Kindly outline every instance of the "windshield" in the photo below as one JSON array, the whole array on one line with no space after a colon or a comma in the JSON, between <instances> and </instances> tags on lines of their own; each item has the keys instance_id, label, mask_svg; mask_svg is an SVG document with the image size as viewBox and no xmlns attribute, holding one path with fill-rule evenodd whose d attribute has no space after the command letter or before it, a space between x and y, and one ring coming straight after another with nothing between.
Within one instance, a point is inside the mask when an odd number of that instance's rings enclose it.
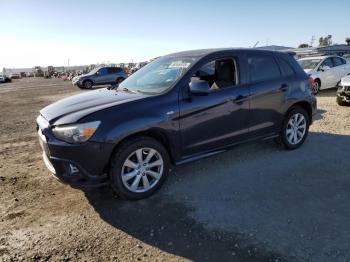
<instances>
[{"instance_id":1,"label":"windshield","mask_svg":"<svg viewBox=\"0 0 350 262\"><path fill-rule=\"evenodd\" d=\"M306 59L304 60L298 60L299 63L303 69L314 69L321 61L321 59Z\"/></svg>"},{"instance_id":2,"label":"windshield","mask_svg":"<svg viewBox=\"0 0 350 262\"><path fill-rule=\"evenodd\" d=\"M95 74L100 68L101 67L96 67L98 68L95 68L88 73L89 74Z\"/></svg>"},{"instance_id":3,"label":"windshield","mask_svg":"<svg viewBox=\"0 0 350 262\"><path fill-rule=\"evenodd\" d=\"M125 80L118 87L122 89L125 88L129 90L134 91L146 93L153 93L155 94L163 92L170 88L176 80L178 80L190 67L196 60L196 57L162 57L143 67Z\"/></svg>"}]
</instances>

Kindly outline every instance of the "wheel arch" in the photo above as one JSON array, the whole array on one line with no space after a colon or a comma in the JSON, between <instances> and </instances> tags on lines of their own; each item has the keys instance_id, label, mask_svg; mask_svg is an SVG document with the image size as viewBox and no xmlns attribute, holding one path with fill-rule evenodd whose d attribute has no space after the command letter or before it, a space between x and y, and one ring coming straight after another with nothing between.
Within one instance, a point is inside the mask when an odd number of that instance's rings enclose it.
<instances>
[{"instance_id":1,"label":"wheel arch","mask_svg":"<svg viewBox=\"0 0 350 262\"><path fill-rule=\"evenodd\" d=\"M288 113L293 107L298 106L302 107L308 114L310 121L312 120L312 107L310 103L306 101L298 101L300 102L293 103L288 109L286 113L287 115Z\"/></svg>"},{"instance_id":2,"label":"wheel arch","mask_svg":"<svg viewBox=\"0 0 350 262\"><path fill-rule=\"evenodd\" d=\"M121 145L127 141L138 138L143 137L151 138L163 145L167 152L169 156L169 158L172 164L175 164L176 160L175 153L171 145L170 139L166 133L159 129L153 128L148 130L138 131L136 132L128 135L119 140L115 145L111 154L108 162L108 166L105 167L106 171L108 171L109 167L109 163L110 163L114 154L118 149Z\"/></svg>"},{"instance_id":3,"label":"wheel arch","mask_svg":"<svg viewBox=\"0 0 350 262\"><path fill-rule=\"evenodd\" d=\"M314 81L316 82L316 80L319 84L319 88L320 88L322 83L320 78L318 77L316 77Z\"/></svg>"},{"instance_id":4,"label":"wheel arch","mask_svg":"<svg viewBox=\"0 0 350 262\"><path fill-rule=\"evenodd\" d=\"M90 81L93 85L94 83L94 81L93 80L88 78L89 79L84 79L82 83L84 85L85 82Z\"/></svg>"}]
</instances>

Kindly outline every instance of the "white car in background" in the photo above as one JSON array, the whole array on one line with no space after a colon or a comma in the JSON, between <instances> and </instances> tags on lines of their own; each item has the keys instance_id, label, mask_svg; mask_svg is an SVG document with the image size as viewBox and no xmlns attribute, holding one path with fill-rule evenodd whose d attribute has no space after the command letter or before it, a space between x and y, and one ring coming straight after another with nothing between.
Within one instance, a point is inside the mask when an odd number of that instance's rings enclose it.
<instances>
[{"instance_id":1,"label":"white car in background","mask_svg":"<svg viewBox=\"0 0 350 262\"><path fill-rule=\"evenodd\" d=\"M0 74L0 83L4 83L6 81L6 77L5 76Z\"/></svg>"},{"instance_id":2,"label":"white car in background","mask_svg":"<svg viewBox=\"0 0 350 262\"><path fill-rule=\"evenodd\" d=\"M314 57L306 57L298 60L299 63L304 70L314 81L314 85L313 90L315 95L320 91L318 90L330 88L337 86L340 82L341 78L349 74L350 74L350 61L341 57L337 56L316 56Z\"/></svg>"}]
</instances>

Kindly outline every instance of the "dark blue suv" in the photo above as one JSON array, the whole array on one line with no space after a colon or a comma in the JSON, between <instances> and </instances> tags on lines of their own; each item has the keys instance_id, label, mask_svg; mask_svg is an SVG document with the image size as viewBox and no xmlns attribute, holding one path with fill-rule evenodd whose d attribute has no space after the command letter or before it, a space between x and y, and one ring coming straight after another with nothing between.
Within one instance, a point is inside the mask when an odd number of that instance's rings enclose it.
<instances>
[{"instance_id":1,"label":"dark blue suv","mask_svg":"<svg viewBox=\"0 0 350 262\"><path fill-rule=\"evenodd\" d=\"M285 53L252 49L215 49L182 52L161 57L136 72L124 81L116 88L105 88L69 97L48 106L41 110L37 119L38 129L45 164L58 179L74 186L94 186L108 183L120 196L129 199L139 199L149 196L162 185L166 178L171 164L177 165L219 153L235 145L252 140L275 138L287 149L293 150L302 145L306 139L313 115L316 111L316 100L311 91L310 83L306 74L296 61L289 55Z\"/></svg>"},{"instance_id":2,"label":"dark blue suv","mask_svg":"<svg viewBox=\"0 0 350 262\"><path fill-rule=\"evenodd\" d=\"M100 67L94 69L90 72L87 74L74 77L72 80L73 85L77 85L79 88L84 89L90 89L94 86L99 85L117 85L121 83L126 77L127 79L127 74L124 69L123 69L119 67Z\"/></svg>"}]
</instances>

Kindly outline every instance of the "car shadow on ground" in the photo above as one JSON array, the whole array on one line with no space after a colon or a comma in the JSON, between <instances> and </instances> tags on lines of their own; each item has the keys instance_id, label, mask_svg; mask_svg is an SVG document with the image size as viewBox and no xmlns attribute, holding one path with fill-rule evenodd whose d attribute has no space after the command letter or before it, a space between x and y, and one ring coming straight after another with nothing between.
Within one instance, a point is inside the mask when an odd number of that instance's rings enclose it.
<instances>
[{"instance_id":1,"label":"car shadow on ground","mask_svg":"<svg viewBox=\"0 0 350 262\"><path fill-rule=\"evenodd\" d=\"M324 114L328 111L321 109L317 109L317 111L315 115L313 117L313 121L317 121L322 119L324 118Z\"/></svg>"},{"instance_id":2,"label":"car shadow on ground","mask_svg":"<svg viewBox=\"0 0 350 262\"><path fill-rule=\"evenodd\" d=\"M248 144L219 155L175 168L164 187L152 197L141 201L125 201L115 198L109 188L84 191L88 200L102 219L114 227L148 244L170 253L193 260L282 261L304 260L309 261L345 261L350 255L350 209L348 208L350 177L348 173L350 166L347 156L350 151L350 136L311 132L308 139L301 149L290 151L285 151L269 141Z\"/></svg>"},{"instance_id":3,"label":"car shadow on ground","mask_svg":"<svg viewBox=\"0 0 350 262\"><path fill-rule=\"evenodd\" d=\"M315 96L318 97L333 97L335 98L336 96L338 87L335 87L331 88L318 91L320 92Z\"/></svg>"}]
</instances>

